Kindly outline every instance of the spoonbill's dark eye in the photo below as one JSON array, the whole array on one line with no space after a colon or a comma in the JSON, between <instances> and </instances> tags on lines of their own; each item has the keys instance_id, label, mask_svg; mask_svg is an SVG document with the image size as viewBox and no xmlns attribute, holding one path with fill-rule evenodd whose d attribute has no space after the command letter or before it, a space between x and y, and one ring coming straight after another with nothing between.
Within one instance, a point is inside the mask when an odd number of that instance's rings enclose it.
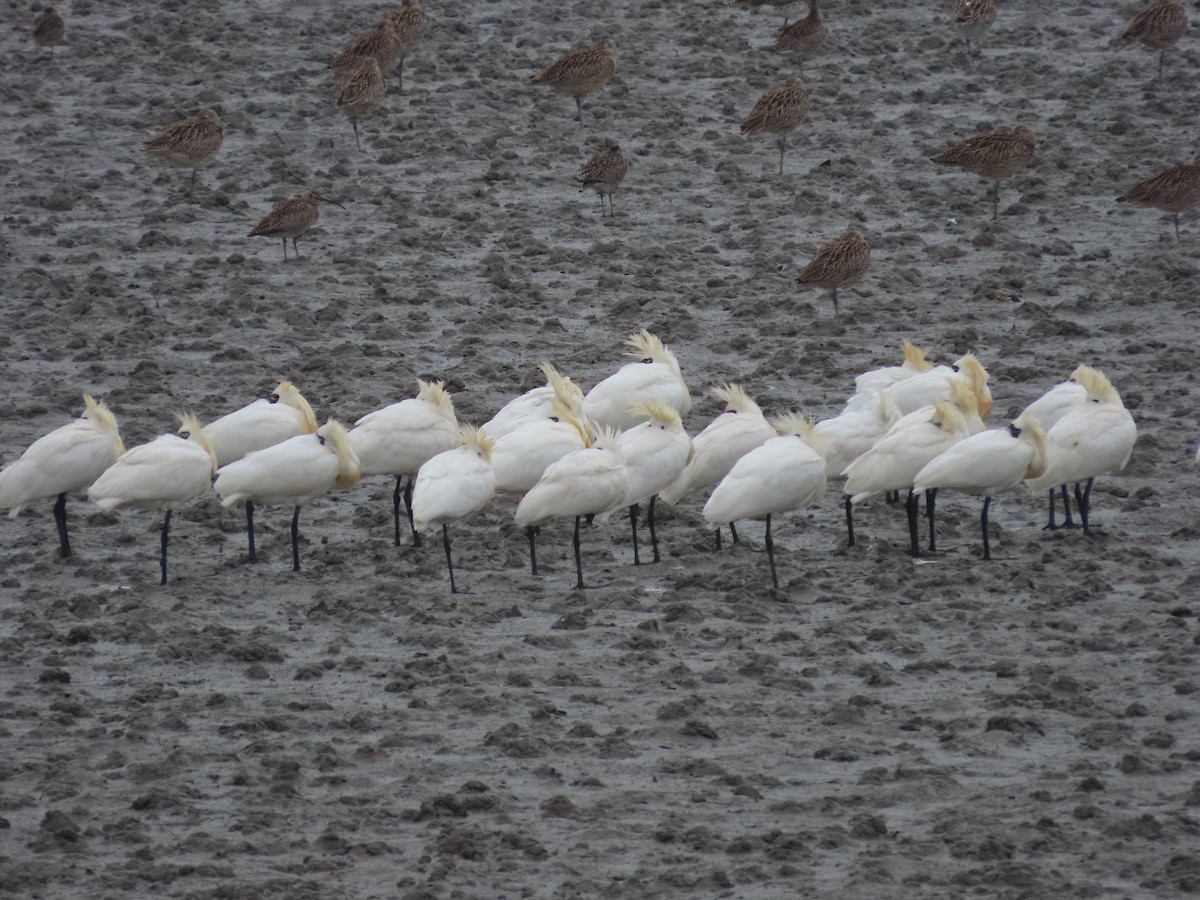
<instances>
[{"instance_id":1,"label":"spoonbill's dark eye","mask_svg":"<svg viewBox=\"0 0 1200 900\"><path fill-rule=\"evenodd\" d=\"M326 442L324 437L320 435L316 435L319 442L322 446L325 445Z\"/></svg>"},{"instance_id":2,"label":"spoonbill's dark eye","mask_svg":"<svg viewBox=\"0 0 1200 900\"><path fill-rule=\"evenodd\" d=\"M1020 429L1014 425L1010 425L1008 429L1012 437L1017 438L1021 435L1021 429Z\"/></svg>"},{"instance_id":3,"label":"spoonbill's dark eye","mask_svg":"<svg viewBox=\"0 0 1200 900\"><path fill-rule=\"evenodd\" d=\"M952 371L956 373L960 372L960 367L957 365L952 365L951 367Z\"/></svg>"},{"instance_id":4,"label":"spoonbill's dark eye","mask_svg":"<svg viewBox=\"0 0 1200 900\"><path fill-rule=\"evenodd\" d=\"M549 420L555 423L559 423L560 421L559 417L555 417L551 416Z\"/></svg>"},{"instance_id":5,"label":"spoonbill's dark eye","mask_svg":"<svg viewBox=\"0 0 1200 900\"><path fill-rule=\"evenodd\" d=\"M645 358L640 361L644 364L650 364L654 362L655 361L651 358Z\"/></svg>"},{"instance_id":6,"label":"spoonbill's dark eye","mask_svg":"<svg viewBox=\"0 0 1200 900\"><path fill-rule=\"evenodd\" d=\"M269 399L271 403L276 403L281 399L277 393L273 393Z\"/></svg>"}]
</instances>

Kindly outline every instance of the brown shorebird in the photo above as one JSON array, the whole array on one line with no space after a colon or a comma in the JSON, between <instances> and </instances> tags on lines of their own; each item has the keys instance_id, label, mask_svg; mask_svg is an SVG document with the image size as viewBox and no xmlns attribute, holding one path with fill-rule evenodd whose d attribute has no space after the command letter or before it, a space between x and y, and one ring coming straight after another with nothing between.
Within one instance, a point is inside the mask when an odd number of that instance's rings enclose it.
<instances>
[{"instance_id":1,"label":"brown shorebird","mask_svg":"<svg viewBox=\"0 0 1200 900\"><path fill-rule=\"evenodd\" d=\"M765 133L779 135L780 163L780 174L782 174L787 135L806 119L809 111L810 92L799 78L792 78L782 84L769 89L760 97L751 111L741 123L741 133L748 135Z\"/></svg>"},{"instance_id":2,"label":"brown shorebird","mask_svg":"<svg viewBox=\"0 0 1200 900\"><path fill-rule=\"evenodd\" d=\"M967 53L971 53L971 36L978 36L993 25L996 15L996 7L995 0L954 0L951 12L951 18L963 34L967 44Z\"/></svg>"},{"instance_id":3,"label":"brown shorebird","mask_svg":"<svg viewBox=\"0 0 1200 900\"><path fill-rule=\"evenodd\" d=\"M364 57L359 66L351 70L341 82L336 100L336 107L346 114L352 122L357 148L361 151L357 125L358 121L372 115L382 101L386 90L386 83L381 72L379 64L375 57Z\"/></svg>"},{"instance_id":4,"label":"brown shorebird","mask_svg":"<svg viewBox=\"0 0 1200 900\"><path fill-rule=\"evenodd\" d=\"M165 160L173 167L192 168L192 177L189 185L188 196L192 195L198 169L208 163L220 149L224 135L224 126L216 112L211 109L202 109L196 115L173 123L157 136L145 143L145 151Z\"/></svg>"},{"instance_id":5,"label":"brown shorebird","mask_svg":"<svg viewBox=\"0 0 1200 900\"><path fill-rule=\"evenodd\" d=\"M1192 163L1175 167L1141 181L1124 194L1117 198L1117 202L1127 202L1155 208L1172 214L1177 241L1180 241L1179 214L1200 205L1200 155Z\"/></svg>"},{"instance_id":6,"label":"brown shorebird","mask_svg":"<svg viewBox=\"0 0 1200 900\"><path fill-rule=\"evenodd\" d=\"M397 36L398 45L397 54L398 65L397 76L398 90L402 90L402 78L404 59L428 33L428 17L419 0L404 0L400 5L384 13L384 18L393 28Z\"/></svg>"},{"instance_id":7,"label":"brown shorebird","mask_svg":"<svg viewBox=\"0 0 1200 900\"><path fill-rule=\"evenodd\" d=\"M577 105L578 121L583 124L581 98L605 85L616 72L617 55L615 42L610 38L602 38L595 46L577 49L565 53L554 62L531 77L531 83L547 85L557 92L573 97Z\"/></svg>"},{"instance_id":8,"label":"brown shorebird","mask_svg":"<svg viewBox=\"0 0 1200 900\"><path fill-rule=\"evenodd\" d=\"M1152 4L1137 15L1123 33L1116 39L1117 43L1139 43L1148 51L1160 51L1158 80L1162 81L1164 52L1189 32L1189 26L1186 11L1181 4L1172 0L1155 0Z\"/></svg>"},{"instance_id":9,"label":"brown shorebird","mask_svg":"<svg viewBox=\"0 0 1200 900\"><path fill-rule=\"evenodd\" d=\"M252 230L248 236L256 236L281 237L283 241L284 261L287 262L286 245L289 236L292 240L296 259L301 258L298 252L297 239L316 223L319 217L318 201L329 202L341 207L341 204L320 196L317 192L309 190L298 196L279 201L272 209Z\"/></svg>"},{"instance_id":10,"label":"brown shorebird","mask_svg":"<svg viewBox=\"0 0 1200 900\"><path fill-rule=\"evenodd\" d=\"M63 18L58 14L53 6L47 6L34 20L32 30L33 41L38 47L52 47L63 39L65 28Z\"/></svg>"},{"instance_id":11,"label":"brown shorebird","mask_svg":"<svg viewBox=\"0 0 1200 900\"><path fill-rule=\"evenodd\" d=\"M345 44L342 49L330 62L328 67L339 81L345 78L356 69L362 67L367 56L375 58L381 71L385 73L391 70L399 59L400 45L399 37L385 15L371 32L357 35Z\"/></svg>"},{"instance_id":12,"label":"brown shorebird","mask_svg":"<svg viewBox=\"0 0 1200 900\"><path fill-rule=\"evenodd\" d=\"M595 189L600 196L603 216L604 212L604 196L608 195L610 209L614 215L613 195L628 172L630 163L622 154L618 144L610 144L598 152L580 168L579 177L583 189L590 187Z\"/></svg>"},{"instance_id":13,"label":"brown shorebird","mask_svg":"<svg viewBox=\"0 0 1200 900\"><path fill-rule=\"evenodd\" d=\"M772 49L778 52L791 52L810 53L818 48L824 41L827 36L827 31L822 21L819 9L819 0L807 0L809 9L807 16L781 28Z\"/></svg>"},{"instance_id":14,"label":"brown shorebird","mask_svg":"<svg viewBox=\"0 0 1200 900\"><path fill-rule=\"evenodd\" d=\"M1018 125L1010 129L1002 129L977 135L952 147L932 158L933 162L957 167L995 182L993 198L993 220L998 217L999 182L1021 171L1033 161L1035 144L1033 132L1027 126Z\"/></svg>"},{"instance_id":15,"label":"brown shorebird","mask_svg":"<svg viewBox=\"0 0 1200 900\"><path fill-rule=\"evenodd\" d=\"M812 259L799 273L796 280L797 286L801 291L816 288L831 289L835 315L838 316L838 306L837 289L843 287L851 287L859 282L870 266L870 248L863 236L853 228L849 228L842 235L819 249Z\"/></svg>"}]
</instances>

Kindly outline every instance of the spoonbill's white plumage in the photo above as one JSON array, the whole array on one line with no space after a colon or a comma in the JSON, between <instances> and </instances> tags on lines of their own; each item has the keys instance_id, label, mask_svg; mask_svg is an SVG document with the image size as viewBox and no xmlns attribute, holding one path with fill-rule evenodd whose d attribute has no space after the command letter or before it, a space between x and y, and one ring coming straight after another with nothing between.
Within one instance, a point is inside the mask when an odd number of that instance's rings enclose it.
<instances>
[{"instance_id":1,"label":"spoonbill's white plumage","mask_svg":"<svg viewBox=\"0 0 1200 900\"><path fill-rule=\"evenodd\" d=\"M736 462L714 491L704 507L704 516L708 526L717 528L745 518L766 519L766 544L773 586L779 587L773 552L771 516L817 503L826 490L826 461L810 443L812 425L800 416L788 415L772 420L778 435L747 453Z\"/></svg>"},{"instance_id":2,"label":"spoonbill's white plumage","mask_svg":"<svg viewBox=\"0 0 1200 900\"><path fill-rule=\"evenodd\" d=\"M1095 476L1122 470L1128 462L1137 436L1137 429L1132 417L1108 379L1096 369L1081 365L1072 373L1072 379L1087 389L1087 402L1069 411L1047 432L1046 449L1047 464L1043 474L1026 482L1031 491L1040 492L1057 485L1086 482L1086 486L1077 500L1083 530L1087 534L1090 492Z\"/></svg>"},{"instance_id":3,"label":"spoonbill's white plumage","mask_svg":"<svg viewBox=\"0 0 1200 900\"><path fill-rule=\"evenodd\" d=\"M587 426L556 400L553 405L551 417L534 420L496 439L491 458L496 477L495 484L496 493L526 493L538 482L547 467L569 453L588 447L592 437Z\"/></svg>"},{"instance_id":4,"label":"spoonbill's white plumage","mask_svg":"<svg viewBox=\"0 0 1200 900\"><path fill-rule=\"evenodd\" d=\"M297 435L273 446L252 453L218 470L214 487L225 507L246 501L249 561L256 561L253 521L254 504L275 505L290 505L294 507L291 528L293 571L299 571L298 522L300 506L336 488L347 488L356 484L360 476L360 465L343 426L332 418L314 433Z\"/></svg>"},{"instance_id":5,"label":"spoonbill's white plumage","mask_svg":"<svg viewBox=\"0 0 1200 900\"><path fill-rule=\"evenodd\" d=\"M855 505L876 494L889 491L908 490L907 507L911 555L920 556L917 534L917 496L912 487L916 474L927 464L954 444L970 436L967 420L955 405L947 400L939 400L931 407L923 408L898 420L875 445L846 468L844 491Z\"/></svg>"},{"instance_id":6,"label":"spoonbill's white plumage","mask_svg":"<svg viewBox=\"0 0 1200 900\"><path fill-rule=\"evenodd\" d=\"M396 546L400 545L400 504L403 496L415 547L421 543L420 534L414 525L412 507L415 476L422 465L435 456L460 445L458 425L451 396L445 389L443 383L418 380L418 395L388 406L360 418L349 433L349 442L359 459L362 475L395 475L395 487L393 492L394 538ZM405 475L409 477L408 486L401 491Z\"/></svg>"},{"instance_id":7,"label":"spoonbill's white plumage","mask_svg":"<svg viewBox=\"0 0 1200 900\"><path fill-rule=\"evenodd\" d=\"M637 520L641 503L648 502L647 521L652 541L653 563L661 561L656 538L654 514L655 499L659 491L673 483L680 477L692 456L692 442L682 425L678 412L657 399L650 399L636 405L630 413L646 419L621 434L621 449L629 475L629 484L622 506L629 507L635 565L640 565L637 531Z\"/></svg>"},{"instance_id":8,"label":"spoonbill's white plumage","mask_svg":"<svg viewBox=\"0 0 1200 900\"><path fill-rule=\"evenodd\" d=\"M160 540L161 585L167 582L167 555L170 523L173 509L208 490L217 467L215 454L199 420L191 412L178 415L181 427L178 433L161 435L148 443L128 450L97 478L88 491L88 499L105 511L122 506L166 509Z\"/></svg>"},{"instance_id":9,"label":"spoonbill's white plumage","mask_svg":"<svg viewBox=\"0 0 1200 900\"><path fill-rule=\"evenodd\" d=\"M10 517L15 518L30 502L51 497L57 497L53 510L60 539L60 555L65 558L71 555L67 529L65 506L67 496L89 487L125 450L115 418L104 403L95 401L90 395L83 394L84 410L82 417L52 431L33 442L19 458L0 471L0 508L8 508Z\"/></svg>"},{"instance_id":10,"label":"spoonbill's white plumage","mask_svg":"<svg viewBox=\"0 0 1200 900\"><path fill-rule=\"evenodd\" d=\"M691 406L691 397L675 355L656 337L643 329L628 338L626 342L637 362L629 363L599 383L585 397L585 412L601 427L607 427L622 431L644 421L645 417L633 412L634 407L647 400L657 400L677 411L681 419L687 415Z\"/></svg>"},{"instance_id":11,"label":"spoonbill's white plumage","mask_svg":"<svg viewBox=\"0 0 1200 900\"><path fill-rule=\"evenodd\" d=\"M706 488L719 482L742 456L777 435L758 406L739 385L727 384L713 389L713 395L725 403L725 410L692 439L693 456L678 479L659 493L659 499L673 506L689 492ZM735 525L730 523L733 540L737 540ZM717 546L720 550L720 530L716 530Z\"/></svg>"},{"instance_id":12,"label":"spoonbill's white plumage","mask_svg":"<svg viewBox=\"0 0 1200 900\"><path fill-rule=\"evenodd\" d=\"M1016 487L1025 479L1039 476L1045 467L1046 433L1035 416L1025 412L1007 427L975 434L952 446L925 466L916 476L913 485L914 494L946 488L982 495L984 499L981 516L984 560L991 560L987 523L992 495Z\"/></svg>"},{"instance_id":13,"label":"spoonbill's white plumage","mask_svg":"<svg viewBox=\"0 0 1200 900\"><path fill-rule=\"evenodd\" d=\"M420 531L429 526L441 525L452 593L457 593L447 525L479 512L495 494L495 474L491 460L494 441L475 426L463 426L460 430L460 445L434 456L419 468L413 495L413 511L415 527Z\"/></svg>"},{"instance_id":14,"label":"spoonbill's white plumage","mask_svg":"<svg viewBox=\"0 0 1200 900\"><path fill-rule=\"evenodd\" d=\"M515 514L516 525L529 529L552 519L574 517L575 523L573 542L577 573L577 589L584 588L580 547L580 519L617 508L623 501L629 489L629 472L625 465L619 438L612 430L601 431L590 447L569 454L547 467L539 481L521 500ZM531 553L536 553L531 532Z\"/></svg>"},{"instance_id":15,"label":"spoonbill's white plumage","mask_svg":"<svg viewBox=\"0 0 1200 900\"><path fill-rule=\"evenodd\" d=\"M538 368L546 378L546 384L536 387L513 399L497 412L495 416L481 427L482 431L490 437L497 440L507 434L529 423L550 418L555 415L552 408L555 399L576 417L582 416L584 399L581 389L568 377L563 375L549 362L542 362Z\"/></svg>"},{"instance_id":16,"label":"spoonbill's white plumage","mask_svg":"<svg viewBox=\"0 0 1200 900\"><path fill-rule=\"evenodd\" d=\"M297 388L288 380L283 380L268 399L259 399L204 426L205 435L213 447L219 468L234 462L250 453L277 444L297 435L315 433L318 423L312 408Z\"/></svg>"},{"instance_id":17,"label":"spoonbill's white plumage","mask_svg":"<svg viewBox=\"0 0 1200 900\"><path fill-rule=\"evenodd\" d=\"M881 391L898 382L933 370L933 364L927 360L928 348L918 348L906 338L902 342L903 362L900 366L888 366L863 373L855 377L856 393L866 393L870 391Z\"/></svg>"},{"instance_id":18,"label":"spoonbill's white plumage","mask_svg":"<svg viewBox=\"0 0 1200 900\"><path fill-rule=\"evenodd\" d=\"M1043 429L1048 431L1070 410L1085 403L1087 399L1087 390L1080 383L1069 380L1053 387L1027 407L1024 412L1037 418ZM1051 486L1048 491L1048 521L1042 530L1055 530L1060 527L1055 520L1055 493L1060 488L1065 518L1061 527L1071 528L1076 527L1072 519L1067 484L1059 486Z\"/></svg>"},{"instance_id":19,"label":"spoonbill's white plumage","mask_svg":"<svg viewBox=\"0 0 1200 900\"><path fill-rule=\"evenodd\" d=\"M988 385L989 375L973 354L968 353L950 366L938 366L922 374L901 380L884 389L884 396L890 401L905 415L931 405L937 401L951 399L951 384L956 381L971 386L978 399L978 413L985 421L990 414L992 405L992 397ZM869 398L855 394L847 404L847 410L867 404Z\"/></svg>"},{"instance_id":20,"label":"spoonbill's white plumage","mask_svg":"<svg viewBox=\"0 0 1200 900\"><path fill-rule=\"evenodd\" d=\"M824 442L823 455L826 461L826 474L828 480L842 480L845 469L856 459L871 448L901 416L894 403L888 400L879 389L862 392L868 402L845 411L839 415L819 422L814 427L815 434ZM854 546L853 513L849 495L845 495L844 505L848 535L848 546Z\"/></svg>"}]
</instances>

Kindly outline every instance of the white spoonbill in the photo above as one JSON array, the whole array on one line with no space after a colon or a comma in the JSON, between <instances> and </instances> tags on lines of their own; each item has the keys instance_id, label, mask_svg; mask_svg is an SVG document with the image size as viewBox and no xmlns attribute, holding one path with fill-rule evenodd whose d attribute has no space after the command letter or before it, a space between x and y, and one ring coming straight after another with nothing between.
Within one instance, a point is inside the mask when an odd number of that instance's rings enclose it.
<instances>
[{"instance_id":1,"label":"white spoonbill","mask_svg":"<svg viewBox=\"0 0 1200 900\"><path fill-rule=\"evenodd\" d=\"M956 381L966 384L972 388L978 399L978 413L985 421L990 414L992 406L992 395L988 387L989 375L973 354L968 353L950 366L937 366L927 372L897 382L885 389L883 393L905 415L932 404L938 400L951 400L950 385ZM871 402L868 398L855 394L847 403L846 410Z\"/></svg>"},{"instance_id":2,"label":"white spoonbill","mask_svg":"<svg viewBox=\"0 0 1200 900\"><path fill-rule=\"evenodd\" d=\"M704 508L704 517L709 527L719 528L738 519L766 519L766 544L773 586L779 587L773 551L771 516L817 503L827 488L825 459L804 438L811 435L811 424L798 415L786 415L772 420L778 435L752 450L737 461L712 494Z\"/></svg>"},{"instance_id":3,"label":"white spoonbill","mask_svg":"<svg viewBox=\"0 0 1200 900\"><path fill-rule=\"evenodd\" d=\"M865 393L872 390L881 391L902 380L931 371L935 367L926 359L930 348L918 348L906 338L902 341L903 363L898 366L888 366L863 373L855 377L856 393Z\"/></svg>"},{"instance_id":4,"label":"white spoonbill","mask_svg":"<svg viewBox=\"0 0 1200 900\"><path fill-rule=\"evenodd\" d=\"M32 501L57 496L53 511L60 539L60 555L65 558L71 555L67 527L65 505L67 496L90 486L125 450L115 418L104 403L95 401L90 395L83 394L84 411L81 417L48 433L31 444L19 458L0 471L0 508L8 508L13 519Z\"/></svg>"},{"instance_id":5,"label":"white spoonbill","mask_svg":"<svg viewBox=\"0 0 1200 900\"><path fill-rule=\"evenodd\" d=\"M310 405L290 380L283 380L267 399L259 399L204 426L205 435L213 447L219 468L238 460L249 453L277 444L297 435L314 433L317 429L318 422Z\"/></svg>"},{"instance_id":6,"label":"white spoonbill","mask_svg":"<svg viewBox=\"0 0 1200 900\"><path fill-rule=\"evenodd\" d=\"M1087 402L1087 389L1072 379L1055 386L1029 405L1024 411L1038 419L1044 430L1049 430L1070 410ZM1060 527L1071 528L1077 527L1072 518L1067 485L1051 486L1048 491L1048 520L1042 530L1056 530ZM1060 488L1064 513L1063 525L1059 526L1055 521L1056 493Z\"/></svg>"},{"instance_id":7,"label":"white spoonbill","mask_svg":"<svg viewBox=\"0 0 1200 900\"><path fill-rule=\"evenodd\" d=\"M419 531L431 525L441 525L452 594L457 593L452 562L448 525L478 512L491 500L495 492L495 475L491 460L494 441L473 425L460 428L460 445L434 456L419 468L413 495L413 511L415 526Z\"/></svg>"},{"instance_id":8,"label":"white spoonbill","mask_svg":"<svg viewBox=\"0 0 1200 900\"><path fill-rule=\"evenodd\" d=\"M170 523L173 509L209 489L216 469L216 457L199 421L192 413L181 413L178 417L181 424L178 434L164 434L147 443L126 451L94 482L88 492L88 499L105 511L121 506L166 509L160 538L161 554L160 561L162 586L167 583L167 559Z\"/></svg>"},{"instance_id":9,"label":"white spoonbill","mask_svg":"<svg viewBox=\"0 0 1200 900\"><path fill-rule=\"evenodd\" d=\"M426 382L418 379L418 395L388 406L360 418L349 433L350 444L358 457L362 475L395 475L395 487L393 491L394 541L396 546L400 545L400 505L402 497L406 508L414 546L420 546L421 537L413 522L413 490L416 474L423 464L438 454L460 445L458 426L451 395L446 391L442 382ZM410 478L402 493L401 489L406 475Z\"/></svg>"},{"instance_id":10,"label":"white spoonbill","mask_svg":"<svg viewBox=\"0 0 1200 900\"><path fill-rule=\"evenodd\" d=\"M954 444L971 436L965 417L951 401L939 400L931 407L926 407L900 419L875 445L846 468L844 491L855 505L878 493L908 489L906 507L910 536L910 554L916 557L921 555L917 533L917 506L919 497L912 488L915 477L923 467Z\"/></svg>"},{"instance_id":11,"label":"white spoonbill","mask_svg":"<svg viewBox=\"0 0 1200 900\"><path fill-rule=\"evenodd\" d=\"M568 377L563 375L549 362L543 362L538 367L546 379L547 384L536 387L513 399L498 411L496 415L479 429L495 440L527 424L553 417L552 404L556 400L575 416L582 416L584 396L580 388Z\"/></svg>"},{"instance_id":12,"label":"white spoonbill","mask_svg":"<svg viewBox=\"0 0 1200 900\"><path fill-rule=\"evenodd\" d=\"M226 508L244 500L246 504L249 562L256 562L253 516L254 503L294 506L291 528L293 571L299 571L298 517L303 504L336 488L347 488L356 484L360 476L359 461L351 445L345 427L331 418L314 433L298 435L273 446L252 453L218 471L214 487Z\"/></svg>"},{"instance_id":13,"label":"white spoonbill","mask_svg":"<svg viewBox=\"0 0 1200 900\"><path fill-rule=\"evenodd\" d=\"M656 399L649 399L635 405L630 413L646 420L622 433L621 449L629 475L629 485L622 505L629 508L635 565L640 565L637 529L637 521L641 503L648 501L647 522L651 537L654 564L660 561L655 529L655 499L658 492L679 478L692 456L692 444L676 410Z\"/></svg>"},{"instance_id":14,"label":"white spoonbill","mask_svg":"<svg viewBox=\"0 0 1200 900\"><path fill-rule=\"evenodd\" d=\"M739 459L751 450L776 436L776 432L767 421L756 402L737 384L725 384L714 389L711 394L726 403L725 410L692 439L693 456L678 479L659 493L659 499L673 506L689 492L706 488L719 482ZM737 542L736 526L730 522L732 539ZM720 550L721 534L719 528L716 532L717 549Z\"/></svg>"},{"instance_id":15,"label":"white spoonbill","mask_svg":"<svg viewBox=\"0 0 1200 900\"><path fill-rule=\"evenodd\" d=\"M595 436L586 424L565 408L559 400L555 398L552 409L554 416L529 422L497 439L492 454L492 462L496 477L496 494L526 494L540 480L547 467L568 454L588 447ZM526 531L530 546L532 575L538 575L535 548L535 526L529 526Z\"/></svg>"},{"instance_id":16,"label":"white spoonbill","mask_svg":"<svg viewBox=\"0 0 1200 900\"><path fill-rule=\"evenodd\" d=\"M901 416L894 403L887 399L880 390L863 391L863 396L869 399L868 403L843 411L840 415L818 422L814 427L815 437L823 442L822 454L826 461L826 474L828 480L842 480L845 469L856 459L871 448ZM845 495L844 501L849 547L855 545L852 506L849 495Z\"/></svg>"},{"instance_id":17,"label":"white spoonbill","mask_svg":"<svg viewBox=\"0 0 1200 900\"><path fill-rule=\"evenodd\" d=\"M580 519L618 508L628 492L629 472L625 465L619 437L610 429L600 433L591 447L568 454L547 468L539 481L521 500L515 515L516 525L529 529L551 519L575 517L573 544L577 573L577 589L584 589L580 547ZM534 552L532 533L530 553Z\"/></svg>"},{"instance_id":18,"label":"white spoonbill","mask_svg":"<svg viewBox=\"0 0 1200 900\"><path fill-rule=\"evenodd\" d=\"M625 341L638 361L627 364L591 389L585 400L585 412L601 427L609 427L621 431L645 421L645 417L632 411L635 406L646 400L655 399L676 410L682 419L690 411L691 397L675 355L656 337L643 328Z\"/></svg>"},{"instance_id":19,"label":"white spoonbill","mask_svg":"<svg viewBox=\"0 0 1200 900\"><path fill-rule=\"evenodd\" d=\"M984 495L981 517L984 560L991 560L988 532L988 513L992 496L997 493L1018 486L1023 480L1039 476L1045 467L1046 435L1037 418L1025 412L1007 427L975 434L954 445L923 467L914 480L913 494L946 488Z\"/></svg>"},{"instance_id":20,"label":"white spoonbill","mask_svg":"<svg viewBox=\"0 0 1200 900\"><path fill-rule=\"evenodd\" d=\"M1095 476L1123 469L1128 462L1137 436L1136 425L1116 390L1100 371L1081 364L1072 374L1072 379L1087 389L1087 402L1067 412L1047 433L1046 448L1047 464L1043 474L1026 482L1031 491L1040 492L1057 485L1087 482L1081 496L1077 496L1077 505L1084 533L1088 533L1090 492Z\"/></svg>"}]
</instances>

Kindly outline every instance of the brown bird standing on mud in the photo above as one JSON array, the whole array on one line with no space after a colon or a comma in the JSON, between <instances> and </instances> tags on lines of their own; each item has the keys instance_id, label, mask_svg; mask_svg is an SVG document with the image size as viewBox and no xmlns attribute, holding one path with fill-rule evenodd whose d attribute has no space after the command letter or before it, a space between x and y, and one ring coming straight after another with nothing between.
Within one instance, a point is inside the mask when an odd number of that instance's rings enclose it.
<instances>
[{"instance_id":1,"label":"brown bird standing on mud","mask_svg":"<svg viewBox=\"0 0 1200 900\"><path fill-rule=\"evenodd\" d=\"M316 223L319 217L318 201L329 202L342 208L341 204L320 196L317 192L309 190L298 196L279 201L273 208L252 230L248 236L279 236L283 239L284 261L287 262L286 244L289 236L292 240L296 259L301 258L298 252L297 239Z\"/></svg>"},{"instance_id":2,"label":"brown bird standing on mud","mask_svg":"<svg viewBox=\"0 0 1200 900\"><path fill-rule=\"evenodd\" d=\"M859 282L870 266L870 249L864 237L855 228L848 228L842 235L819 249L812 259L799 273L796 280L797 287L801 290L819 288L831 290L835 316L839 316L837 292L838 288L853 286Z\"/></svg>"},{"instance_id":3,"label":"brown bird standing on mud","mask_svg":"<svg viewBox=\"0 0 1200 900\"><path fill-rule=\"evenodd\" d=\"M607 37L602 39L594 46L570 51L531 77L531 83L547 85L557 92L573 97L576 101L578 121L583 124L581 98L605 85L616 72L617 55L615 42Z\"/></svg>"},{"instance_id":4,"label":"brown bird standing on mud","mask_svg":"<svg viewBox=\"0 0 1200 900\"><path fill-rule=\"evenodd\" d=\"M1175 167L1145 179L1117 198L1117 202L1127 202L1155 208L1172 214L1177 242L1180 241L1179 214L1200 205L1200 155L1191 163Z\"/></svg>"},{"instance_id":5,"label":"brown bird standing on mud","mask_svg":"<svg viewBox=\"0 0 1200 900\"><path fill-rule=\"evenodd\" d=\"M595 189L600 196L603 216L604 212L604 196L608 195L610 209L614 215L613 195L628 172L629 163L622 154L618 144L611 144L596 153L592 158L581 167L579 177L583 189L590 187Z\"/></svg>"},{"instance_id":6,"label":"brown bird standing on mud","mask_svg":"<svg viewBox=\"0 0 1200 900\"><path fill-rule=\"evenodd\" d=\"M341 82L336 100L336 107L346 114L351 121L356 141L356 148L362 151L357 126L358 121L372 115L381 103L386 91L386 82L383 77L378 61L375 57L369 56L362 59L360 65L349 72Z\"/></svg>"},{"instance_id":7,"label":"brown bird standing on mud","mask_svg":"<svg viewBox=\"0 0 1200 900\"><path fill-rule=\"evenodd\" d=\"M741 134L752 135L765 133L779 135L780 163L779 172L782 176L787 135L808 117L811 93L800 79L793 77L782 84L768 89L760 98L741 124Z\"/></svg>"},{"instance_id":8,"label":"brown bird standing on mud","mask_svg":"<svg viewBox=\"0 0 1200 900\"><path fill-rule=\"evenodd\" d=\"M393 68L399 58L400 40L386 13L373 30L353 37L330 62L328 67L339 82L357 69L362 67L366 58L371 57L376 60L382 72L387 73Z\"/></svg>"},{"instance_id":9,"label":"brown bird standing on mud","mask_svg":"<svg viewBox=\"0 0 1200 900\"><path fill-rule=\"evenodd\" d=\"M384 13L384 17L393 27L398 40L397 55L398 64L397 75L397 89L402 91L403 64L406 57L428 33L428 17L419 0L404 0L400 5ZM391 71L389 67L385 72Z\"/></svg>"},{"instance_id":10,"label":"brown bird standing on mud","mask_svg":"<svg viewBox=\"0 0 1200 900\"><path fill-rule=\"evenodd\" d=\"M144 144L146 152L166 160L173 167L192 168L192 176L189 186L188 197L193 193L198 168L207 164L215 155L223 144L224 126L216 112L211 109L202 109L196 115L173 123L157 136Z\"/></svg>"},{"instance_id":11,"label":"brown bird standing on mud","mask_svg":"<svg viewBox=\"0 0 1200 900\"><path fill-rule=\"evenodd\" d=\"M1152 4L1137 15L1123 33L1116 39L1115 43L1139 43L1148 51L1160 50L1158 81L1162 81L1165 50L1173 45L1190 31L1186 11L1181 4L1172 0L1155 0Z\"/></svg>"},{"instance_id":12,"label":"brown bird standing on mud","mask_svg":"<svg viewBox=\"0 0 1200 900\"><path fill-rule=\"evenodd\" d=\"M827 36L827 32L820 15L819 0L807 0L809 9L807 16L781 28L772 49L778 52L791 52L810 53L819 48Z\"/></svg>"},{"instance_id":13,"label":"brown bird standing on mud","mask_svg":"<svg viewBox=\"0 0 1200 900\"><path fill-rule=\"evenodd\" d=\"M1033 132L1026 125L1018 125L1010 129L1002 129L977 135L952 147L931 159L935 163L954 166L995 182L993 198L993 219L998 218L999 181L1023 171L1034 159L1035 142Z\"/></svg>"},{"instance_id":14,"label":"brown bird standing on mud","mask_svg":"<svg viewBox=\"0 0 1200 900\"><path fill-rule=\"evenodd\" d=\"M47 6L34 20L32 30L33 41L38 46L51 48L62 40L65 29L64 20L57 12L53 6Z\"/></svg>"}]
</instances>

